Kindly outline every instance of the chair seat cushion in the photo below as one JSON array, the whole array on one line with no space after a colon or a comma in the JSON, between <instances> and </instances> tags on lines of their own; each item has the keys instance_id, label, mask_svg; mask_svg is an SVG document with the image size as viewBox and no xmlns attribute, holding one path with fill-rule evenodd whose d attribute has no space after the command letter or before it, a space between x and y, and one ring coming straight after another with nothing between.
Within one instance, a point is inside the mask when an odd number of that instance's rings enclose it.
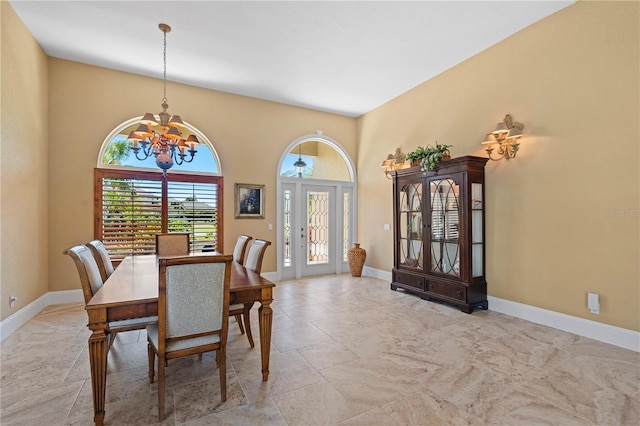
<instances>
[{"instance_id":1,"label":"chair seat cushion","mask_svg":"<svg viewBox=\"0 0 640 426\"><path fill-rule=\"evenodd\" d=\"M210 336L205 336L177 341L168 343L165 349L165 352L172 352L207 345L220 342L220 335L208 335ZM148 339L151 341L155 348L158 348L158 324L152 324L147 327L147 331Z\"/></svg>"},{"instance_id":2,"label":"chair seat cushion","mask_svg":"<svg viewBox=\"0 0 640 426\"><path fill-rule=\"evenodd\" d=\"M113 329L117 329L117 328L134 326L138 325L143 326L144 324L157 323L159 317L155 316L151 316L153 317L148 317L138 318L126 320L114 321L109 323L109 328Z\"/></svg>"}]
</instances>

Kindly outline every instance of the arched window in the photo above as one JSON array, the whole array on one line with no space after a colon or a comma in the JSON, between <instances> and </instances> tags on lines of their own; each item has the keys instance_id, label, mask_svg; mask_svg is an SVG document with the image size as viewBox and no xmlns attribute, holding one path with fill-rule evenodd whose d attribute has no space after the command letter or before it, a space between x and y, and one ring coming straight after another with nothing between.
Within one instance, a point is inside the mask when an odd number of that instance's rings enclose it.
<instances>
[{"instance_id":1,"label":"arched window","mask_svg":"<svg viewBox=\"0 0 640 426\"><path fill-rule=\"evenodd\" d=\"M142 117L137 117L129 120L114 129L104 140L98 159L97 167L127 167L141 169L141 168L157 170L157 166L153 155L143 160L138 159L132 149L132 145L127 139L128 135L138 126ZM196 153L192 161L186 161L180 165L174 164L175 171L184 172L199 172L215 174L221 174L220 164L216 151L207 137L195 127L186 122L182 132L185 139L191 134L195 134L200 142L200 145L196 147Z\"/></svg>"},{"instance_id":2,"label":"arched window","mask_svg":"<svg viewBox=\"0 0 640 426\"><path fill-rule=\"evenodd\" d=\"M94 175L95 200L94 221L94 238L103 241L113 260L117 262L129 254L155 254L155 234L169 232L186 232L190 233L191 251L214 251L223 246L222 232L223 228L222 191L223 179L220 175L221 166L214 148L204 134L186 122L183 131L195 134L201 143L198 147L193 161L174 165L165 177L157 166L153 155L144 161L137 160L126 135L141 121L139 117L127 121L116 128L105 138L98 159Z\"/></svg>"},{"instance_id":3,"label":"arched window","mask_svg":"<svg viewBox=\"0 0 640 426\"><path fill-rule=\"evenodd\" d=\"M343 152L328 140L320 136L298 140L281 162L280 177L298 177L310 179L330 180L349 181L353 181L353 174L350 165L343 156ZM305 164L301 167L296 167L296 163L301 164L300 160Z\"/></svg>"}]
</instances>

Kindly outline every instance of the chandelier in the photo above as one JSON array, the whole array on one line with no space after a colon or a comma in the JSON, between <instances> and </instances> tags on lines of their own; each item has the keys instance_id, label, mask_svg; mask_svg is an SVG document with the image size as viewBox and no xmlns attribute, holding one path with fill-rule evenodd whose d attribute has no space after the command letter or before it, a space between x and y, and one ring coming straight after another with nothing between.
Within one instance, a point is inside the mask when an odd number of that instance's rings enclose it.
<instances>
[{"instance_id":1,"label":"chandelier","mask_svg":"<svg viewBox=\"0 0 640 426\"><path fill-rule=\"evenodd\" d=\"M164 65L163 76L163 86L162 111L156 116L151 113L145 113L136 130L132 131L127 139L132 142L132 148L138 160L143 161L154 154L157 166L163 170L163 176L175 164L179 165L191 162L197 152L195 146L200 145L196 135L191 134L184 140L181 129L185 126L179 115L170 115L167 111L168 107L166 93L166 41L167 33L171 31L171 27L166 24L160 23L159 28L164 35L163 61Z\"/></svg>"}]
</instances>

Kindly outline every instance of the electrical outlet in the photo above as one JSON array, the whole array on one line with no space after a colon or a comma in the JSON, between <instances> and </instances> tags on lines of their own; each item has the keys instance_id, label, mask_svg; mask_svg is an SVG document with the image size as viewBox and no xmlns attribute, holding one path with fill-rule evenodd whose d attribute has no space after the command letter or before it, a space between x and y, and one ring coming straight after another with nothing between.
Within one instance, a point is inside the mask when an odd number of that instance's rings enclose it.
<instances>
[{"instance_id":1,"label":"electrical outlet","mask_svg":"<svg viewBox=\"0 0 640 426\"><path fill-rule=\"evenodd\" d=\"M12 293L10 297L10 308L13 308L15 305L18 299L18 298L16 293Z\"/></svg>"},{"instance_id":2,"label":"electrical outlet","mask_svg":"<svg viewBox=\"0 0 640 426\"><path fill-rule=\"evenodd\" d=\"M600 314L599 294L595 293L588 293L587 301L587 305L591 313L596 314Z\"/></svg>"}]
</instances>

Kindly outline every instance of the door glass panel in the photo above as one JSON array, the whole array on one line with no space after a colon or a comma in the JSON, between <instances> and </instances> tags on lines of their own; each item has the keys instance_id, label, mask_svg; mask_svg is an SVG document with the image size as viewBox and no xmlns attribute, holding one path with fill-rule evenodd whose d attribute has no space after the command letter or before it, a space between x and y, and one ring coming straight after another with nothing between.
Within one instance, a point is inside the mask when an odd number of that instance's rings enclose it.
<instances>
[{"instance_id":1,"label":"door glass panel","mask_svg":"<svg viewBox=\"0 0 640 426\"><path fill-rule=\"evenodd\" d=\"M471 223L472 233L472 277L480 277L484 275L483 268L483 197L482 184L478 183L471 183L472 209Z\"/></svg>"},{"instance_id":2,"label":"door glass panel","mask_svg":"<svg viewBox=\"0 0 640 426\"><path fill-rule=\"evenodd\" d=\"M306 220L308 225L307 240L307 265L327 264L329 260L329 192L321 191L307 191L307 200L308 204Z\"/></svg>"},{"instance_id":3,"label":"door glass panel","mask_svg":"<svg viewBox=\"0 0 640 426\"><path fill-rule=\"evenodd\" d=\"M452 179L430 181L431 221L430 249L431 253L430 271L460 277L460 255L459 232L459 185Z\"/></svg>"},{"instance_id":4,"label":"door glass panel","mask_svg":"<svg viewBox=\"0 0 640 426\"><path fill-rule=\"evenodd\" d=\"M342 258L343 262L348 262L348 253L350 237L350 192L343 192L343 235L342 254Z\"/></svg>"},{"instance_id":5,"label":"door glass panel","mask_svg":"<svg viewBox=\"0 0 640 426\"><path fill-rule=\"evenodd\" d=\"M422 183L412 183L404 186L400 192L400 203L399 250L400 264L421 269L423 267L422 242Z\"/></svg>"},{"instance_id":6,"label":"door glass panel","mask_svg":"<svg viewBox=\"0 0 640 426\"><path fill-rule=\"evenodd\" d=\"M283 266L290 267L292 263L291 249L292 245L292 223L291 194L291 190L284 190L283 193L283 259Z\"/></svg>"}]
</instances>

